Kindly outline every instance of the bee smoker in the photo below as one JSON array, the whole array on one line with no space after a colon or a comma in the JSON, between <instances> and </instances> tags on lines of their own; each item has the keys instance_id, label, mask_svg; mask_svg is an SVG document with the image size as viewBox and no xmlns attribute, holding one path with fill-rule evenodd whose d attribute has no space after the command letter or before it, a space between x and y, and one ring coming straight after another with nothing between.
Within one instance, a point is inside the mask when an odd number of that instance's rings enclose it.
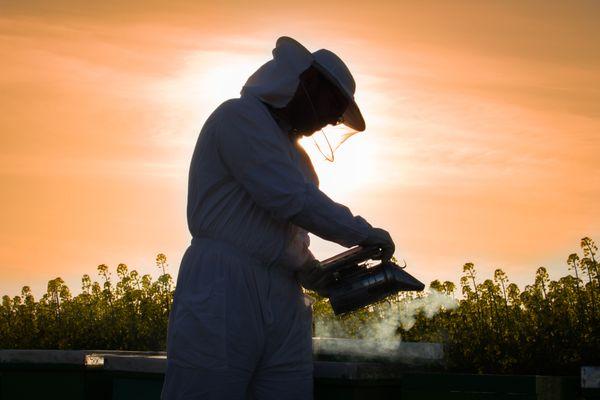
<instances>
[{"instance_id":1,"label":"bee smoker","mask_svg":"<svg viewBox=\"0 0 600 400\"><path fill-rule=\"evenodd\" d=\"M338 315L356 310L381 300L400 291L420 291L424 290L424 284L419 281L409 274L403 268L390 261L382 261L375 265L369 265L369 261L377 259L381 254L381 250L377 247L364 247L358 246L321 262L322 267L330 282L327 286L327 294L334 313Z\"/></svg>"}]
</instances>

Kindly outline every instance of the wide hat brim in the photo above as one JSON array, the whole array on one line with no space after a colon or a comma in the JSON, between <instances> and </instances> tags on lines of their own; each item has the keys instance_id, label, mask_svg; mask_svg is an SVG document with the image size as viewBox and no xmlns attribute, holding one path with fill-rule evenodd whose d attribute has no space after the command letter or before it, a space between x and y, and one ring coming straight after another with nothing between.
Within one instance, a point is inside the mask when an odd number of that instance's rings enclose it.
<instances>
[{"instance_id":1,"label":"wide hat brim","mask_svg":"<svg viewBox=\"0 0 600 400\"><path fill-rule=\"evenodd\" d=\"M313 65L328 79L333 83L348 100L349 104L343 115L343 124L357 131L364 131L366 127L365 121L350 89L343 85L341 80L336 75L327 65L320 63L315 57L315 53L312 53L296 40L286 36L278 38L276 46L283 44L292 45L298 49L298 51L304 52L306 56L310 55L313 60Z\"/></svg>"}]
</instances>

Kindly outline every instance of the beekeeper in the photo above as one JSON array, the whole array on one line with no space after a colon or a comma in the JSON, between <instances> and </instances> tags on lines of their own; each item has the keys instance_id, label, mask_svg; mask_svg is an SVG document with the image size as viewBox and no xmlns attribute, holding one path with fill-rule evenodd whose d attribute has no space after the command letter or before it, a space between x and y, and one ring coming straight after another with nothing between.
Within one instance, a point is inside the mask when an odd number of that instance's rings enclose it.
<instances>
[{"instance_id":1,"label":"beekeeper","mask_svg":"<svg viewBox=\"0 0 600 400\"><path fill-rule=\"evenodd\" d=\"M303 136L308 136L327 125L342 123L359 131L365 130L364 120L354 100L355 85L352 75L339 57L327 50L311 52L290 37L282 37L277 40L272 59L259 68L246 82L239 98L226 101L211 114L200 132L190 165L187 214L189 229L193 238L181 262L173 305L169 320L167 348L167 367L162 396L166 400L189 399L251 399L264 400L313 399L313 371L310 305L306 303L299 283L312 290L323 291L319 266L308 248L308 232L347 247L359 244L380 245L385 251L385 259L393 255L394 245L387 231L373 227L359 216L354 216L347 207L333 201L318 189L318 180L309 158L297 141Z\"/></svg>"}]
</instances>

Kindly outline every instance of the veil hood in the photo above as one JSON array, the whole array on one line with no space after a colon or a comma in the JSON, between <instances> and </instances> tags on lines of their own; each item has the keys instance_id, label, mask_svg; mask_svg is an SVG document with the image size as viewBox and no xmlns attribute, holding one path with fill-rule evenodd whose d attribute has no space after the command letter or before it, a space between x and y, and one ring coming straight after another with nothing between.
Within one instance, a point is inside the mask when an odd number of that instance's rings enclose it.
<instances>
[{"instance_id":1,"label":"veil hood","mask_svg":"<svg viewBox=\"0 0 600 400\"><path fill-rule=\"evenodd\" d=\"M251 94L257 97L264 102L276 108L281 108L287 105L294 95L297 89L299 82L299 77L305 70L309 68L314 61L314 55L299 43L293 39L288 37L281 37L276 41L276 46L272 52L274 58L265 63L255 72L250 76L242 89L241 94Z\"/></svg>"}]
</instances>

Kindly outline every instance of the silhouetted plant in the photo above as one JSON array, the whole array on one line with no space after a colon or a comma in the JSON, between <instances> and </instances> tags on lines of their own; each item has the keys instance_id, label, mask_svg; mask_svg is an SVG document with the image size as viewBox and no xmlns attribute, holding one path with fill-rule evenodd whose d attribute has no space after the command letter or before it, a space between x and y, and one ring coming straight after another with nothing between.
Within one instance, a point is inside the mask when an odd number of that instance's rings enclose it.
<instances>
[{"instance_id":1,"label":"silhouetted plant","mask_svg":"<svg viewBox=\"0 0 600 400\"><path fill-rule=\"evenodd\" d=\"M460 281L461 296L455 309L443 309L431 318L420 312L405 327L398 318L398 306L424 297L423 293L401 293L377 304L341 317L335 317L328 302L314 293L313 315L316 324L327 324L332 335L343 337L370 338L373 334L372 325L384 326L392 337L408 341L435 341L444 343L452 368L456 370L501 373L533 373L576 374L580 365L600 365L600 332L597 312L600 306L600 277L598 273L598 249L593 241L586 237L580 241L583 257L573 253L567 259L568 270L573 273L552 281L545 267L538 267L533 282L522 290L500 269L496 269L492 279L478 280L474 263L465 263ZM0 307L0 348L104 349L141 350L165 350L167 322L173 298L174 286L165 254L159 253L155 263L161 274L155 281L150 275L141 275L122 263L117 266L115 280L107 264L97 266L99 281L95 281L88 274L82 276L80 293L74 297L61 277L49 281L46 293L36 302L29 286L24 286L19 296L3 296ZM456 286L453 282L434 280L428 288L454 298Z\"/></svg>"}]
</instances>

